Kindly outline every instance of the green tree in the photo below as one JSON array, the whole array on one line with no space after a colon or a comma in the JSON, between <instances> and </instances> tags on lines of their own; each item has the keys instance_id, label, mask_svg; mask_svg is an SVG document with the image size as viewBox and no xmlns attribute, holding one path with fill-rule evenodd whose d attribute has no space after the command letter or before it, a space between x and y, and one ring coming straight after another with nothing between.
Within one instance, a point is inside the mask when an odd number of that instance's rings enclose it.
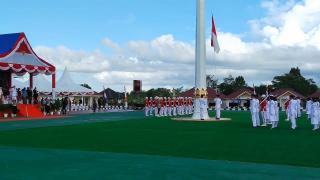
<instances>
[{"instance_id":1,"label":"green tree","mask_svg":"<svg viewBox=\"0 0 320 180\"><path fill-rule=\"evenodd\" d=\"M212 88L217 88L218 84L218 79L214 77L216 76L212 75L206 75L206 81L207 87Z\"/></svg>"},{"instance_id":2,"label":"green tree","mask_svg":"<svg viewBox=\"0 0 320 180\"><path fill-rule=\"evenodd\" d=\"M222 83L218 86L220 90L223 94L228 95L239 89L247 87L246 81L245 80L243 76L239 76L235 78L231 75L227 76L229 77L224 78L224 79L223 83Z\"/></svg>"},{"instance_id":3,"label":"green tree","mask_svg":"<svg viewBox=\"0 0 320 180\"><path fill-rule=\"evenodd\" d=\"M224 94L227 95L231 94L234 90L235 79L234 79L232 75L227 76L229 77L224 78L223 82L218 86L220 91Z\"/></svg>"},{"instance_id":4,"label":"green tree","mask_svg":"<svg viewBox=\"0 0 320 180\"><path fill-rule=\"evenodd\" d=\"M243 76L239 76L235 78L234 83L234 88L237 89L247 87L246 81L245 80Z\"/></svg>"},{"instance_id":5,"label":"green tree","mask_svg":"<svg viewBox=\"0 0 320 180\"><path fill-rule=\"evenodd\" d=\"M183 86L178 88L173 88L172 91L172 96L175 97L180 96L180 94L181 94L183 90Z\"/></svg>"},{"instance_id":6,"label":"green tree","mask_svg":"<svg viewBox=\"0 0 320 180\"><path fill-rule=\"evenodd\" d=\"M291 68L290 72L283 75L274 77L272 83L275 88L291 88L305 96L309 95L313 93L317 90L317 87L313 79L307 79L301 75L300 69L298 67L296 68Z\"/></svg>"},{"instance_id":7,"label":"green tree","mask_svg":"<svg viewBox=\"0 0 320 180\"><path fill-rule=\"evenodd\" d=\"M146 96L147 97L153 97L153 98L157 96L160 97L172 97L173 95L172 91L169 89L163 88L159 88L157 89L151 89L147 91L137 92L133 92L133 91L128 94L128 103L129 105L140 106L142 107L144 104Z\"/></svg>"}]
</instances>

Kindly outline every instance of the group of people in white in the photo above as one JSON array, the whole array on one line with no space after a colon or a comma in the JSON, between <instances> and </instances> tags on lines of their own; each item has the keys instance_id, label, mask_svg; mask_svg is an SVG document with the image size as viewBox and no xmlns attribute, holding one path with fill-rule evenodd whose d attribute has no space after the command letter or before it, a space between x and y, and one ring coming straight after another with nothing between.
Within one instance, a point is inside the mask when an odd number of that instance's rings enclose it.
<instances>
[{"instance_id":1,"label":"group of people in white","mask_svg":"<svg viewBox=\"0 0 320 180\"><path fill-rule=\"evenodd\" d=\"M266 127L269 123L272 127L272 129L278 127L279 117L279 108L277 100L274 96L271 95L267 97L263 95L262 98L265 98L260 102L257 95L253 94L251 97L250 104L250 108L252 119L252 123L254 128L261 126ZM262 121L262 125L261 122L260 115L261 113Z\"/></svg>"},{"instance_id":2,"label":"group of people in white","mask_svg":"<svg viewBox=\"0 0 320 180\"><path fill-rule=\"evenodd\" d=\"M270 124L272 129L273 129L278 127L279 117L279 105L276 97L272 95L268 96L262 96L263 99L260 102L257 95L252 95L250 102L250 108L252 120L252 124L254 128L261 126L265 127ZM302 113L301 101L299 97L295 97L292 94L285 104L286 116L287 116L286 121L291 121L291 129L297 129L297 119L301 117ZM320 115L320 102L316 99L313 101L309 98L306 105L306 112L310 120L312 125L314 126L313 130L319 129ZM261 122L260 116L263 120Z\"/></svg>"},{"instance_id":3,"label":"group of people in white","mask_svg":"<svg viewBox=\"0 0 320 180\"><path fill-rule=\"evenodd\" d=\"M154 116L158 117L171 116L185 115L189 115L193 113L193 101L191 97L157 97L157 96L153 98L151 97L146 97L145 100L145 116Z\"/></svg>"}]
</instances>

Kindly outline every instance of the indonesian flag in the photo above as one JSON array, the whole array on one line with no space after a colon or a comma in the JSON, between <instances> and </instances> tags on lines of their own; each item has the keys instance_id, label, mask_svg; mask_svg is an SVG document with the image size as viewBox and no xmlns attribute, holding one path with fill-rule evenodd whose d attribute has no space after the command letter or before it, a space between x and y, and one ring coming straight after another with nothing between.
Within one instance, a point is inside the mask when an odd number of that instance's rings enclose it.
<instances>
[{"instance_id":1,"label":"indonesian flag","mask_svg":"<svg viewBox=\"0 0 320 180\"><path fill-rule=\"evenodd\" d=\"M215 48L214 49L215 53L219 53L220 51L219 42L218 44L217 34L216 30L213 15L212 17L212 32L211 43L211 47Z\"/></svg>"}]
</instances>

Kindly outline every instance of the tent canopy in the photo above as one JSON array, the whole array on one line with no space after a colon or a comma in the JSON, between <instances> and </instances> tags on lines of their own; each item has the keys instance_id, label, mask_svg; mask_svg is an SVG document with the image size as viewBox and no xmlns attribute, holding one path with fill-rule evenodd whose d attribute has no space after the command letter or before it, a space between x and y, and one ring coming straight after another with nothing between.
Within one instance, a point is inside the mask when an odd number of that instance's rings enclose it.
<instances>
[{"instance_id":1,"label":"tent canopy","mask_svg":"<svg viewBox=\"0 0 320 180\"><path fill-rule=\"evenodd\" d=\"M24 33L15 33L11 34L4 34L0 35L0 70L6 71L11 70L18 75L23 75L28 72L34 75L41 73L43 74L50 75L55 73L55 67L36 55L28 41Z\"/></svg>"},{"instance_id":2,"label":"tent canopy","mask_svg":"<svg viewBox=\"0 0 320 180\"><path fill-rule=\"evenodd\" d=\"M90 89L84 87L80 85L75 83L72 79L68 70L66 67L62 75L62 76L57 83L57 88L54 90L58 93L61 93L65 95L90 95L94 94L94 91Z\"/></svg>"}]
</instances>

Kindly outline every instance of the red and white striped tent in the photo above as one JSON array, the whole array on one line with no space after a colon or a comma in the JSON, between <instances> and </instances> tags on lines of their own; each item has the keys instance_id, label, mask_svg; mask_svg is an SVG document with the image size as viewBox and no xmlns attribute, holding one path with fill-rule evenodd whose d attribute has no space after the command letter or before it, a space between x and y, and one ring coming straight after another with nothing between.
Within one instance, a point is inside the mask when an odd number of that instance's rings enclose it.
<instances>
[{"instance_id":1,"label":"red and white striped tent","mask_svg":"<svg viewBox=\"0 0 320 180\"><path fill-rule=\"evenodd\" d=\"M12 34L4 34L0 35L0 72L5 72L10 74L9 84L7 86L11 87L11 81L12 83L11 75L13 73L19 76L22 76L29 72L30 75L30 87L33 88L33 76L40 74L52 75L52 88L55 88L55 76L56 68L52 65L43 59L38 56L33 50L24 33L14 33Z\"/></svg>"}]
</instances>

